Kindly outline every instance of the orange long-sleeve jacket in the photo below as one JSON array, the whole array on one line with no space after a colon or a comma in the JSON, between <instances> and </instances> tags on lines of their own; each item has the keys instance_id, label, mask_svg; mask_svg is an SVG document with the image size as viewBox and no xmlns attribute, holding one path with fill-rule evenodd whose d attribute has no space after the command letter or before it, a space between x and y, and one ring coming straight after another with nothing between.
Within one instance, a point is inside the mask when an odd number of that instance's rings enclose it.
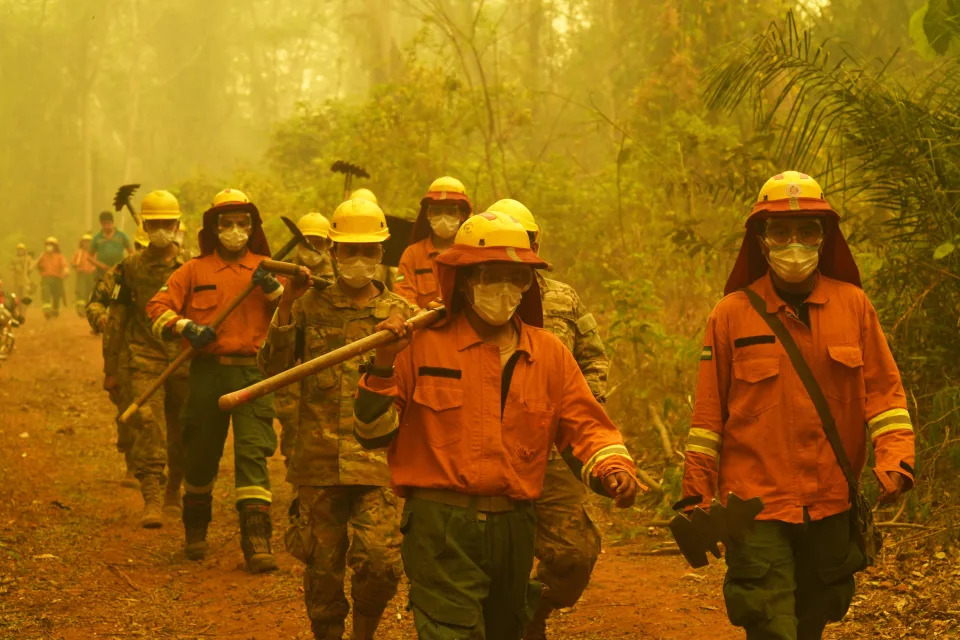
<instances>
[{"instance_id":1,"label":"orange long-sleeve jacket","mask_svg":"<svg viewBox=\"0 0 960 640\"><path fill-rule=\"evenodd\" d=\"M442 327L416 332L410 345L397 356L393 377L363 376L355 402L355 435L367 449L389 446L388 459L392 484L401 496L410 488L443 488L476 495L506 496L516 500L536 499L540 494L550 449L555 444L573 471L593 490L606 496L601 479L618 470L635 475L635 466L618 430L593 396L572 355L554 335L516 320L520 333L518 350L503 368L499 347L483 343L464 315L458 314Z\"/></svg>"},{"instance_id":2,"label":"orange long-sleeve jacket","mask_svg":"<svg viewBox=\"0 0 960 640\"><path fill-rule=\"evenodd\" d=\"M45 252L37 259L37 268L40 273L41 277L45 277L66 278L69 272L67 261L63 254L57 251L52 252Z\"/></svg>"},{"instance_id":3,"label":"orange long-sleeve jacket","mask_svg":"<svg viewBox=\"0 0 960 640\"><path fill-rule=\"evenodd\" d=\"M78 272L85 273L91 273L95 272L97 267L93 261L93 257L85 250L79 247L72 256L71 264L76 268Z\"/></svg>"},{"instance_id":4,"label":"orange long-sleeve jacket","mask_svg":"<svg viewBox=\"0 0 960 640\"><path fill-rule=\"evenodd\" d=\"M238 262L226 262L215 252L188 261L175 271L145 307L151 321L154 334L161 337L169 337L169 330L180 320L185 318L200 324L210 325L219 311L233 300L251 281L252 274L261 261L268 258L248 251ZM278 289L269 299L258 286L252 291L217 329L217 340L202 351L218 355L256 355L260 345L265 340L274 309L274 303L283 289Z\"/></svg>"},{"instance_id":5,"label":"orange long-sleeve jacket","mask_svg":"<svg viewBox=\"0 0 960 640\"><path fill-rule=\"evenodd\" d=\"M413 304L424 309L428 303L435 300L440 296L435 259L440 252L433 244L431 238L427 237L408 246L404 251L399 262L398 268L399 274L395 281L393 291Z\"/></svg>"},{"instance_id":6,"label":"orange long-sleeve jacket","mask_svg":"<svg viewBox=\"0 0 960 640\"><path fill-rule=\"evenodd\" d=\"M783 347L741 291L724 297L709 317L701 359L694 412L687 446L683 496L700 495L705 506L718 490L723 503L730 491L742 498L760 497L765 507L758 519L800 523L805 509L815 521L849 509L848 487L812 402ZM870 300L859 287L820 275L808 299L809 327L799 320L792 309L777 294L768 274L749 286L765 299L768 313L776 312L794 339L824 393L854 472L860 474L866 458L866 434L870 434L876 450L876 470L900 473L913 484L914 434L899 373Z\"/></svg>"}]
</instances>

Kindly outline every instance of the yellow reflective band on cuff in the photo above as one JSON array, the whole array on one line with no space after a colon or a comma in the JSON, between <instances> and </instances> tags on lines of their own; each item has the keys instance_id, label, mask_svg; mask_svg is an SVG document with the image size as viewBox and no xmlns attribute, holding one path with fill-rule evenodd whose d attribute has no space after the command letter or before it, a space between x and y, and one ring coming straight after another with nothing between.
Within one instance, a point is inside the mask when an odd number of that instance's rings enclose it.
<instances>
[{"instance_id":1,"label":"yellow reflective band on cuff","mask_svg":"<svg viewBox=\"0 0 960 640\"><path fill-rule=\"evenodd\" d=\"M398 429L399 425L399 412L392 410L392 406L384 414L370 423L363 423L360 419L356 420L355 427L357 434L364 439L371 440L389 435Z\"/></svg>"},{"instance_id":2,"label":"yellow reflective band on cuff","mask_svg":"<svg viewBox=\"0 0 960 640\"><path fill-rule=\"evenodd\" d=\"M686 451L700 453L714 458L718 458L721 442L721 435L711 430L700 428L691 428L689 434L687 442Z\"/></svg>"},{"instance_id":3,"label":"yellow reflective band on cuff","mask_svg":"<svg viewBox=\"0 0 960 640\"><path fill-rule=\"evenodd\" d=\"M167 311L163 312L153 324L151 328L155 336L162 337L162 332L166 325L173 319L178 317L176 313L168 309Z\"/></svg>"},{"instance_id":4,"label":"yellow reflective band on cuff","mask_svg":"<svg viewBox=\"0 0 960 640\"><path fill-rule=\"evenodd\" d=\"M868 428L872 440L880 436L891 431L898 430L906 430L913 431L913 425L909 413L906 409L899 408L886 411L876 416L868 421Z\"/></svg>"},{"instance_id":5,"label":"yellow reflective band on cuff","mask_svg":"<svg viewBox=\"0 0 960 640\"><path fill-rule=\"evenodd\" d=\"M257 486L248 486L244 487L236 487L236 501L239 502L243 500L253 499L257 499L272 503L272 493L270 490Z\"/></svg>"},{"instance_id":6,"label":"yellow reflective band on cuff","mask_svg":"<svg viewBox=\"0 0 960 640\"><path fill-rule=\"evenodd\" d=\"M592 475L592 470L603 460L615 455L621 455L632 461L630 454L626 447L622 444L616 444L603 447L592 456L583 467L581 471L581 480L588 486L590 486L590 479Z\"/></svg>"}]
</instances>

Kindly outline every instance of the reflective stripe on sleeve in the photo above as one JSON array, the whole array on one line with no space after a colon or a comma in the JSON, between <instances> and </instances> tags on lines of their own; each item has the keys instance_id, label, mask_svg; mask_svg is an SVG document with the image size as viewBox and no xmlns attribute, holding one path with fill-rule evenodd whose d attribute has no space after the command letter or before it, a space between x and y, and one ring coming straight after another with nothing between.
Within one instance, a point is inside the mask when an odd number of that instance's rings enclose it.
<instances>
[{"instance_id":1,"label":"reflective stripe on sleeve","mask_svg":"<svg viewBox=\"0 0 960 640\"><path fill-rule=\"evenodd\" d=\"M602 461L610 457L617 455L623 456L632 462L632 458L626 447L622 444L614 444L602 448L591 456L581 470L581 479L589 488L593 469Z\"/></svg>"},{"instance_id":2,"label":"reflective stripe on sleeve","mask_svg":"<svg viewBox=\"0 0 960 640\"><path fill-rule=\"evenodd\" d=\"M175 319L179 316L172 310L168 310L163 312L153 324L151 328L155 336L162 338L163 329L169 324L171 320Z\"/></svg>"},{"instance_id":3,"label":"reflective stripe on sleeve","mask_svg":"<svg viewBox=\"0 0 960 640\"><path fill-rule=\"evenodd\" d=\"M875 439L880 436L891 431L898 430L908 430L913 431L913 427L909 412L905 409L898 408L889 410L881 413L868 421L868 428L871 439Z\"/></svg>"},{"instance_id":4,"label":"reflective stripe on sleeve","mask_svg":"<svg viewBox=\"0 0 960 640\"><path fill-rule=\"evenodd\" d=\"M687 442L686 451L700 453L714 458L718 458L721 441L721 435L711 430L700 428L691 428L689 434Z\"/></svg>"}]
</instances>

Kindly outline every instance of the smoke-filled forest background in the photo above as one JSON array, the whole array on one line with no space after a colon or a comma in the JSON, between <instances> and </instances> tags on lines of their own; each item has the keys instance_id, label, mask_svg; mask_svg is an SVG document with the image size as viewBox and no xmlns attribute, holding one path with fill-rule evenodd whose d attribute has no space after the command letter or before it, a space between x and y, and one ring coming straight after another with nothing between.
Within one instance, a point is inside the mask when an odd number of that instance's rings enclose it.
<instances>
[{"instance_id":1,"label":"smoke-filled forest background","mask_svg":"<svg viewBox=\"0 0 960 640\"><path fill-rule=\"evenodd\" d=\"M613 364L609 406L645 469L675 496L683 438L689 425L702 327L723 286L737 249L751 198L766 178L782 169L799 169L817 177L845 218L844 226L901 367L918 433L919 487L897 516L930 523L949 513L960 495L960 369L958 213L960 3L950 0L809 0L794 2L771 0L163 0L0 0L0 264L4 269L17 241L39 251L46 235L57 235L69 253L122 183L142 182L140 195L159 187L177 192L192 231L213 194L227 185L245 190L266 215L275 243L281 239L280 214L296 218L312 209L329 214L342 197L342 177L328 170L336 159L365 166L372 178L354 184L373 188L387 213L413 216L429 181L446 173L463 179L478 210L504 196L524 201L544 226L544 252L557 277L574 285L599 321Z\"/></svg>"}]
</instances>

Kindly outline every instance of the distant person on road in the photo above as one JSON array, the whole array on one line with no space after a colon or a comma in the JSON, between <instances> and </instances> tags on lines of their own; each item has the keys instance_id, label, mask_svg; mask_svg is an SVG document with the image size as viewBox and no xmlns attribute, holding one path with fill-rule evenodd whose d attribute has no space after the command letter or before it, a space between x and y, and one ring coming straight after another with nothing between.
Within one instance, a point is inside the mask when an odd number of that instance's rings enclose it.
<instances>
[{"instance_id":1,"label":"distant person on road","mask_svg":"<svg viewBox=\"0 0 960 640\"><path fill-rule=\"evenodd\" d=\"M723 592L730 623L745 628L748 640L811 640L821 638L826 623L842 620L855 594L854 573L865 568L872 545L859 543L862 518L855 518L851 509L867 454L869 433L875 455L874 472L883 502L892 501L914 485L914 433L899 372L871 302L861 288L860 273L839 227L839 215L826 201L821 188L811 176L788 170L769 179L763 186L747 222L741 249L725 289L726 296L714 309L707 322L691 426L687 442L681 502L707 508L716 496L726 505L730 492L744 500L760 498L764 506L750 530L727 544Z\"/></svg>"},{"instance_id":2,"label":"distant person on road","mask_svg":"<svg viewBox=\"0 0 960 640\"><path fill-rule=\"evenodd\" d=\"M92 238L91 251L96 262L97 272L97 278L101 277L106 270L120 262L128 253L133 251L133 246L129 237L115 228L114 215L111 211L103 211L99 216L101 230Z\"/></svg>"},{"instance_id":3,"label":"distant person on road","mask_svg":"<svg viewBox=\"0 0 960 640\"><path fill-rule=\"evenodd\" d=\"M77 314L81 317L85 317L85 308L92 292L96 281L96 264L91 253L92 234L87 233L82 236L78 247L71 259L71 263L75 271L75 307Z\"/></svg>"},{"instance_id":4,"label":"distant person on road","mask_svg":"<svg viewBox=\"0 0 960 640\"><path fill-rule=\"evenodd\" d=\"M33 273L35 266L35 261L24 243L18 243L16 246L16 251L15 255L11 261L10 268L13 276L12 291L21 299L32 296L34 293L35 285L33 281Z\"/></svg>"},{"instance_id":5,"label":"distant person on road","mask_svg":"<svg viewBox=\"0 0 960 640\"><path fill-rule=\"evenodd\" d=\"M598 494L614 497L619 508L632 506L638 489L634 464L618 430L593 395L573 355L558 338L542 328L541 294L534 270L548 266L531 248L526 230L512 218L496 211L470 217L460 228L451 247L437 257L439 289L449 314L429 328L410 335L410 324L397 314L375 327L392 331L401 339L378 348L361 381L355 403L355 434L362 446L373 449L387 447L392 485L405 500L401 524L403 565L410 583L409 595L419 639L519 640L539 600L539 586L530 580L536 544L536 500L541 494L550 448L557 446L572 473Z\"/></svg>"},{"instance_id":6,"label":"distant person on road","mask_svg":"<svg viewBox=\"0 0 960 640\"><path fill-rule=\"evenodd\" d=\"M434 181L421 201L420 211L411 236L411 243L404 251L399 261L397 278L394 284L394 291L419 307L424 308L437 300L440 294L437 279L435 260L439 253L452 245L459 228L472 213L472 204L461 181L447 175Z\"/></svg>"},{"instance_id":7,"label":"distant person on road","mask_svg":"<svg viewBox=\"0 0 960 640\"><path fill-rule=\"evenodd\" d=\"M347 563L353 570L353 640L372 640L386 606L395 595L402 570L400 555L400 501L390 486L385 452L364 450L353 435L353 400L364 364L364 356L358 356L298 383L299 401L294 433L286 434L288 461L287 480L296 487L296 498L290 512L292 521L286 537L288 552L305 563L304 586L306 608L315 640L341 640L350 606L344 594L344 574ZM375 279L389 232L384 214L376 204L359 198L342 203L333 214L329 235L339 276L333 285L321 291L313 290L308 279L289 281L257 359L263 371L270 376L373 333L376 325L394 313L410 318L416 308ZM305 235L311 231L309 218L298 223Z\"/></svg>"},{"instance_id":8,"label":"distant person on road","mask_svg":"<svg viewBox=\"0 0 960 640\"><path fill-rule=\"evenodd\" d=\"M66 259L62 254L57 238L50 236L45 241L44 252L36 262L36 267L41 276L42 309L46 320L57 317L59 313L61 302L66 303L64 287L64 281L69 274L69 269Z\"/></svg>"}]
</instances>

